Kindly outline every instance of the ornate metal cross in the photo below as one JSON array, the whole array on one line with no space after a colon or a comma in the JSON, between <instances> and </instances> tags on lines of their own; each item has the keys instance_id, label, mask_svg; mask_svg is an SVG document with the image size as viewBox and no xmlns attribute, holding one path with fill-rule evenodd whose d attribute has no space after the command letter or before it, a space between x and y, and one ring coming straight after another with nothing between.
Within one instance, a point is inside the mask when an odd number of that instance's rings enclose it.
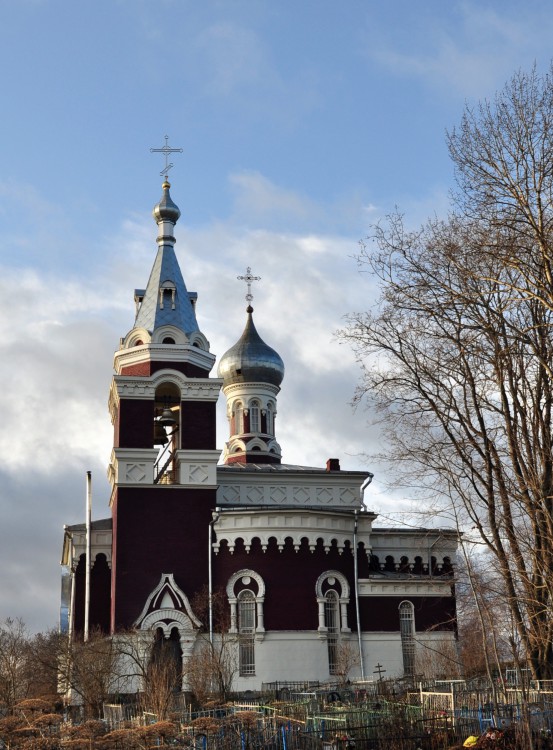
<instances>
[{"instance_id":1,"label":"ornate metal cross","mask_svg":"<svg viewBox=\"0 0 553 750\"><path fill-rule=\"evenodd\" d=\"M165 135L165 145L161 148L150 148L150 152L154 153L163 153L165 156L165 167L160 173L161 176L165 175L167 178L168 171L174 166L172 163L168 163L169 154L174 153L182 153L183 149L181 148L173 148L168 145L169 136Z\"/></svg>"},{"instance_id":2,"label":"ornate metal cross","mask_svg":"<svg viewBox=\"0 0 553 750\"><path fill-rule=\"evenodd\" d=\"M253 296L251 293L251 286L252 282L256 281L261 279L261 277L253 276L251 272L251 267L248 266L246 272L245 276L237 276L237 279L247 282L247 288L248 290L245 298L249 304L253 300Z\"/></svg>"}]
</instances>

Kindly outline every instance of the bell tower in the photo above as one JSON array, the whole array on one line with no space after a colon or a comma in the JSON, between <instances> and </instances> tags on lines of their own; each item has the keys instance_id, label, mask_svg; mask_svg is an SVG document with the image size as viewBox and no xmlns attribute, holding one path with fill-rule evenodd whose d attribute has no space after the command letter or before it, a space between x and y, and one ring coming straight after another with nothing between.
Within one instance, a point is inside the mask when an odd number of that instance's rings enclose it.
<instances>
[{"instance_id":1,"label":"bell tower","mask_svg":"<svg viewBox=\"0 0 553 750\"><path fill-rule=\"evenodd\" d=\"M109 407L114 427L114 444L107 474L110 482L113 540L111 631L133 626L162 577L169 574L183 595L189 598L203 587L208 577L207 531L216 502L216 467L220 452L216 450L215 407L222 381L209 376L215 360L206 337L200 330L196 318L196 294L187 290L176 256L174 230L181 212L170 196L170 184L165 177L161 199L152 211L158 227L157 252L146 288L135 290L136 317L133 327L122 340L114 358L114 370L109 399Z\"/></svg>"}]
</instances>

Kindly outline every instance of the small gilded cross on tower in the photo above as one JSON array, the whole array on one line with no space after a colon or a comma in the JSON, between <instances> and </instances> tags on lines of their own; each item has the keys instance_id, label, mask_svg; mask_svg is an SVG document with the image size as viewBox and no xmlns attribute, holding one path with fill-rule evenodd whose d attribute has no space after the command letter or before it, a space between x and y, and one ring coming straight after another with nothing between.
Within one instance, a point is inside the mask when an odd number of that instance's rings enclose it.
<instances>
[{"instance_id":1,"label":"small gilded cross on tower","mask_svg":"<svg viewBox=\"0 0 553 750\"><path fill-rule=\"evenodd\" d=\"M257 281L262 278L258 276L253 276L251 272L251 267L248 266L245 275L241 276L237 276L237 279L247 282L247 293L245 298L249 305L253 301L253 296L251 292L251 286L252 282Z\"/></svg>"},{"instance_id":2,"label":"small gilded cross on tower","mask_svg":"<svg viewBox=\"0 0 553 750\"><path fill-rule=\"evenodd\" d=\"M168 158L171 153L182 153L184 149L180 148L173 148L168 145L169 136L165 135L165 145L161 148L150 148L150 152L155 153L163 153L165 157L165 167L160 173L161 176L165 176L167 178L168 171L174 166L172 163L168 163Z\"/></svg>"}]
</instances>

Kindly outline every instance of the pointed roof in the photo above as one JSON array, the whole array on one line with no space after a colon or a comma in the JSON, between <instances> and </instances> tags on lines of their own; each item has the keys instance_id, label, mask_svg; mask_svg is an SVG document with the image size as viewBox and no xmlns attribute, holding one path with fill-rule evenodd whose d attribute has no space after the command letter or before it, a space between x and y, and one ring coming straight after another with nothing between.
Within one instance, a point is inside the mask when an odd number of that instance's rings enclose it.
<instances>
[{"instance_id":1,"label":"pointed roof","mask_svg":"<svg viewBox=\"0 0 553 750\"><path fill-rule=\"evenodd\" d=\"M170 184L166 179L163 185L163 194L161 200L153 209L153 214L159 227L158 242L158 250L146 289L141 296L141 303L136 316L134 328L143 327L151 333L160 326L173 325L188 334L199 331L192 300L196 296L190 294L187 290L174 249L173 229L180 215L178 207L172 200L169 192Z\"/></svg>"},{"instance_id":2,"label":"pointed roof","mask_svg":"<svg viewBox=\"0 0 553 750\"><path fill-rule=\"evenodd\" d=\"M163 325L172 325L189 334L199 329L191 299L186 287L173 246L168 245L160 245L142 301L136 317L134 327L142 327L151 332ZM163 308L160 304L161 289L166 290L163 294Z\"/></svg>"}]
</instances>

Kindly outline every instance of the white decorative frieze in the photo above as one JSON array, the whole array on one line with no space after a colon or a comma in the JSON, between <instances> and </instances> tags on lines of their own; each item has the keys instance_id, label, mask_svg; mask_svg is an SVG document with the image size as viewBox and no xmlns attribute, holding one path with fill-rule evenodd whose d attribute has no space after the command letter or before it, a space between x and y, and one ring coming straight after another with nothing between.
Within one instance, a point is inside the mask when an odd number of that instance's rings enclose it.
<instances>
[{"instance_id":1,"label":"white decorative frieze","mask_svg":"<svg viewBox=\"0 0 553 750\"><path fill-rule=\"evenodd\" d=\"M138 379L129 379L128 382L116 382L117 395L121 398L146 399L153 399L155 395L155 390L153 386L137 378Z\"/></svg>"},{"instance_id":2,"label":"white decorative frieze","mask_svg":"<svg viewBox=\"0 0 553 750\"><path fill-rule=\"evenodd\" d=\"M223 380L214 378L189 378L174 369L158 370L153 376L137 376L115 375L112 381L110 396L110 408L122 398L127 398L149 400L155 398L156 389L160 384L169 382L177 386L180 390L182 400L207 401L217 401Z\"/></svg>"},{"instance_id":3,"label":"white decorative frieze","mask_svg":"<svg viewBox=\"0 0 553 750\"><path fill-rule=\"evenodd\" d=\"M154 464L158 455L158 449L136 449L114 448L112 452L110 464L108 471L108 477L112 485L114 484L125 485L125 484L142 485L153 484L154 476Z\"/></svg>"},{"instance_id":4,"label":"white decorative frieze","mask_svg":"<svg viewBox=\"0 0 553 750\"><path fill-rule=\"evenodd\" d=\"M125 481L133 483L140 483L145 481L147 476L147 463L138 463L130 462L125 464Z\"/></svg>"},{"instance_id":5,"label":"white decorative frieze","mask_svg":"<svg viewBox=\"0 0 553 750\"><path fill-rule=\"evenodd\" d=\"M179 484L185 486L190 486L215 487L217 482L217 474L216 469L217 461L220 455L219 451L203 451L181 450L177 452L177 459L179 470Z\"/></svg>"},{"instance_id":6,"label":"white decorative frieze","mask_svg":"<svg viewBox=\"0 0 553 750\"><path fill-rule=\"evenodd\" d=\"M359 490L342 486L332 486L326 487L283 483L278 485L261 483L257 484L245 483L229 484L225 482L226 477L220 477L217 499L218 505L239 505L243 506L266 505L286 505L302 507L330 507L354 509L360 507L360 495Z\"/></svg>"},{"instance_id":7,"label":"white decorative frieze","mask_svg":"<svg viewBox=\"0 0 553 750\"><path fill-rule=\"evenodd\" d=\"M359 597L382 596L389 596L393 597L404 596L435 596L446 597L451 596L451 587L452 583L451 579L427 578L423 581L406 579L390 578L388 579L374 580L359 580Z\"/></svg>"},{"instance_id":8,"label":"white decorative frieze","mask_svg":"<svg viewBox=\"0 0 553 750\"><path fill-rule=\"evenodd\" d=\"M210 380L187 381L185 385L181 390L182 400L192 400L217 401L222 384L222 380L218 379L208 379Z\"/></svg>"}]
</instances>

